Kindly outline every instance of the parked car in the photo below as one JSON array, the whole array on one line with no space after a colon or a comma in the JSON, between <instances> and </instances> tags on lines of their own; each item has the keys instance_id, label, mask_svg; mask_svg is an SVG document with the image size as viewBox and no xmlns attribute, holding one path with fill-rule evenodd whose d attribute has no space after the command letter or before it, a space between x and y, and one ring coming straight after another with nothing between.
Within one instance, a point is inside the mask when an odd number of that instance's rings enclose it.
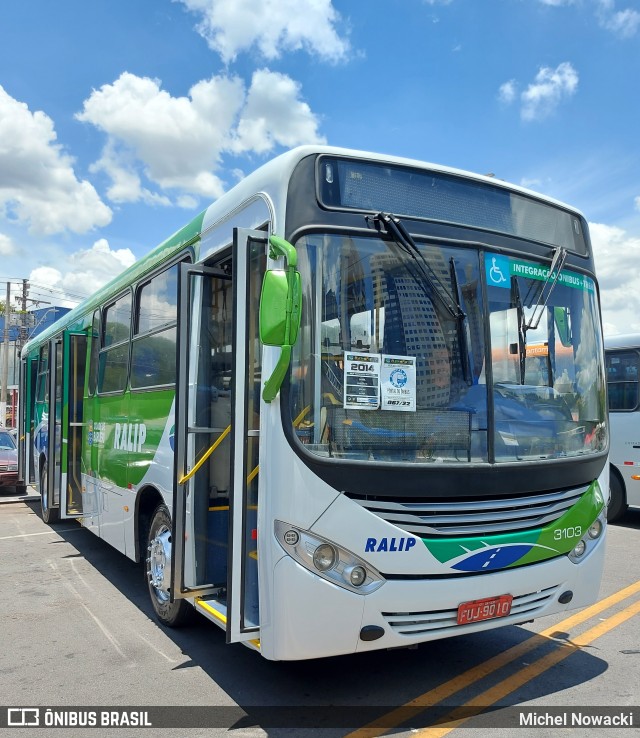
<instances>
[{"instance_id":1,"label":"parked car","mask_svg":"<svg viewBox=\"0 0 640 738\"><path fill-rule=\"evenodd\" d=\"M14 488L18 481L18 458L17 445L9 431L0 428L0 490L9 487Z\"/></svg>"}]
</instances>

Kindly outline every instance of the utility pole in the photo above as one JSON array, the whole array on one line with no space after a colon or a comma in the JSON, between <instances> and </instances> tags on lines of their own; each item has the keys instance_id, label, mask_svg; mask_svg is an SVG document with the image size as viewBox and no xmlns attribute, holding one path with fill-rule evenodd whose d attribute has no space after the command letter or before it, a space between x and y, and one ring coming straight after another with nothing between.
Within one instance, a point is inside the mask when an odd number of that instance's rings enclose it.
<instances>
[{"instance_id":1,"label":"utility pole","mask_svg":"<svg viewBox=\"0 0 640 738\"><path fill-rule=\"evenodd\" d=\"M11 285L10 281L7 281L6 288L5 319L4 325L3 348L2 377L2 388L0 398L0 425L4 428L6 421L6 413L8 390L7 392L8 376L9 342L9 326L11 310L10 299Z\"/></svg>"},{"instance_id":2,"label":"utility pole","mask_svg":"<svg viewBox=\"0 0 640 738\"><path fill-rule=\"evenodd\" d=\"M21 316L19 332L18 353L21 351L27 340L28 336L28 326L27 321L28 317L27 312L27 302L29 291L29 283L27 279L22 280L21 310Z\"/></svg>"}]
</instances>

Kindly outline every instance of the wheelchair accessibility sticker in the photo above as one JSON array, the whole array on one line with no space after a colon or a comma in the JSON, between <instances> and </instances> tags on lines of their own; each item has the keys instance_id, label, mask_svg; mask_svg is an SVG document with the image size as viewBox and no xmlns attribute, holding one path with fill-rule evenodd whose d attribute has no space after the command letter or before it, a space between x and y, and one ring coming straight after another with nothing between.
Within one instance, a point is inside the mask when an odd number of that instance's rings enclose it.
<instances>
[{"instance_id":1,"label":"wheelchair accessibility sticker","mask_svg":"<svg viewBox=\"0 0 640 738\"><path fill-rule=\"evenodd\" d=\"M500 255L487 255L485 262L485 266L488 286L493 286L510 288L510 266L508 258Z\"/></svg>"}]
</instances>

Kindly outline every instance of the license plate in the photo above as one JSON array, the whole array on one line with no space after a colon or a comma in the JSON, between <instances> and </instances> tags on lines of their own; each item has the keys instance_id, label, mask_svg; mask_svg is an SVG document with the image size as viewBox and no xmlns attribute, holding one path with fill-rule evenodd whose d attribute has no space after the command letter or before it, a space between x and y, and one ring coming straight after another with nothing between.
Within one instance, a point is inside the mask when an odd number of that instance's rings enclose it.
<instances>
[{"instance_id":1,"label":"license plate","mask_svg":"<svg viewBox=\"0 0 640 738\"><path fill-rule=\"evenodd\" d=\"M510 614L513 596L509 594L505 594L497 597L493 597L461 603L458 608L457 623L460 625L464 625L485 620L504 617Z\"/></svg>"}]
</instances>

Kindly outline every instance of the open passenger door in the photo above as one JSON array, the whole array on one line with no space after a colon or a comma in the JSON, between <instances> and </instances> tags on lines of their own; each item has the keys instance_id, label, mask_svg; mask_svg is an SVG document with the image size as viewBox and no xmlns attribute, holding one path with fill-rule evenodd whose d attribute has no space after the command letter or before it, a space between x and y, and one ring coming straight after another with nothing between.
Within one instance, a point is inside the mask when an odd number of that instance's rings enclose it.
<instances>
[{"instance_id":1,"label":"open passenger door","mask_svg":"<svg viewBox=\"0 0 640 738\"><path fill-rule=\"evenodd\" d=\"M49 392L47 458L47 471L41 481L45 488L41 493L46 499L46 506L62 519L77 518L83 516L82 459L82 447L84 435L84 391L87 345L87 335L80 333L65 333L51 340L49 347Z\"/></svg>"},{"instance_id":2,"label":"open passenger door","mask_svg":"<svg viewBox=\"0 0 640 738\"><path fill-rule=\"evenodd\" d=\"M196 597L196 608L226 629L228 642L255 640L259 634L258 574L257 565L258 467L260 416L261 345L259 341L258 314L260 290L266 262L267 233L234 228L233 250L203 265L182 264L180 282L180 326L175 438L176 468L172 525L173 550L171 584L172 598Z\"/></svg>"}]
</instances>

